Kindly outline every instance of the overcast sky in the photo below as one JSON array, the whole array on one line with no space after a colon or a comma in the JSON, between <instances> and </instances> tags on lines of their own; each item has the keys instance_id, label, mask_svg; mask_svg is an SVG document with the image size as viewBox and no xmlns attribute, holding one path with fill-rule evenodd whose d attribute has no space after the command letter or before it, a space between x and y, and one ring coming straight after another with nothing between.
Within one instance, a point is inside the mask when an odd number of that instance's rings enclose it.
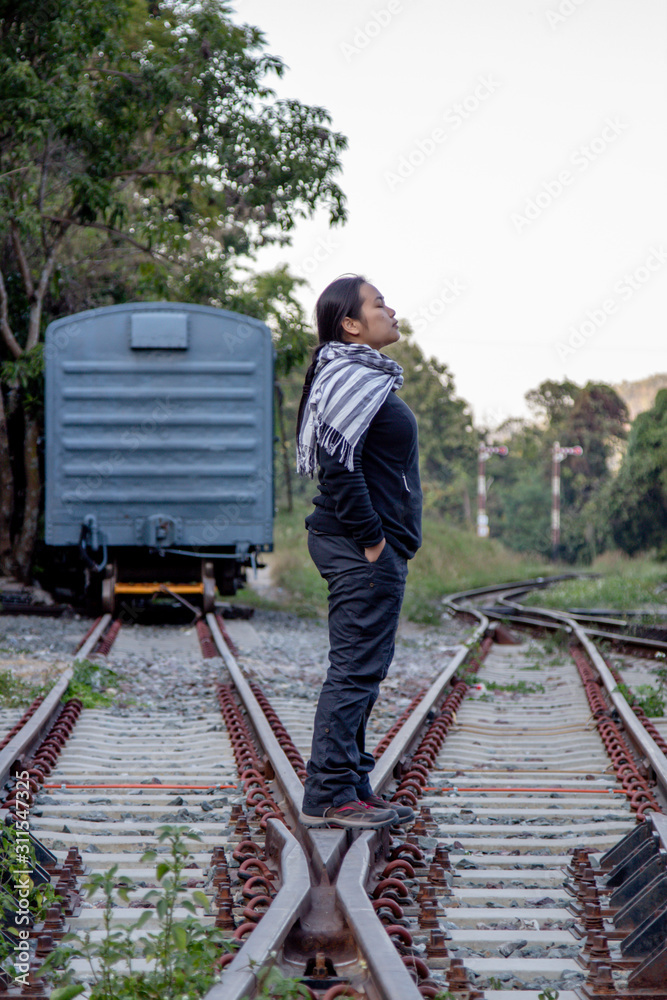
<instances>
[{"instance_id":1,"label":"overcast sky","mask_svg":"<svg viewBox=\"0 0 667 1000\"><path fill-rule=\"evenodd\" d=\"M352 271L367 274L401 316L411 319L421 347L451 367L459 394L470 402L477 423L497 424L506 417L525 413L524 393L546 378L619 382L667 370L665 307L667 296L667 5L661 0L335 0L235 0L236 19L262 28L270 49L290 66L277 93L326 107L349 142L340 183L348 198L349 222L330 231L325 213L298 225L290 248L267 250L258 260L263 269L283 261L311 282L302 299L310 314L320 290L339 274Z\"/></svg>"}]
</instances>

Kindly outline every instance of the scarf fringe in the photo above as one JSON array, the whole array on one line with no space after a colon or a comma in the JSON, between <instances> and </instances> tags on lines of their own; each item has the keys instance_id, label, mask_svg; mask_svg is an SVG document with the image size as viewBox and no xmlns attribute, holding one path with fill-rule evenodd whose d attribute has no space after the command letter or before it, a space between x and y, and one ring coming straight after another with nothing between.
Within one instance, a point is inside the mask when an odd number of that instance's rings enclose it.
<instances>
[{"instance_id":1,"label":"scarf fringe","mask_svg":"<svg viewBox=\"0 0 667 1000\"><path fill-rule=\"evenodd\" d=\"M336 342L325 345L321 352L297 445L297 470L299 475L313 477L317 466L317 446L322 446L330 456L336 457L348 471L353 472L355 447L365 429L390 392L400 388L403 382L403 370L396 362L366 345L351 345ZM368 379L360 379L359 374L362 368L372 371ZM346 372L352 373L357 372L348 380ZM326 421L328 415L332 422Z\"/></svg>"},{"instance_id":2,"label":"scarf fringe","mask_svg":"<svg viewBox=\"0 0 667 1000\"><path fill-rule=\"evenodd\" d=\"M339 461L351 472L354 468L354 446L346 440L342 433L331 426L322 426L320 430L319 445L324 448L331 457L335 457L339 450ZM297 450L297 471L300 476L307 476L313 479L317 466L316 447L300 444Z\"/></svg>"},{"instance_id":3,"label":"scarf fringe","mask_svg":"<svg viewBox=\"0 0 667 1000\"><path fill-rule=\"evenodd\" d=\"M340 451L339 460L349 471L353 471L354 465L354 447L343 435L343 433L332 426L321 425L319 439L319 443L327 452L332 457L336 457L336 452Z\"/></svg>"},{"instance_id":4,"label":"scarf fringe","mask_svg":"<svg viewBox=\"0 0 667 1000\"><path fill-rule=\"evenodd\" d=\"M301 476L307 476L313 479L316 466L315 448L305 445L297 445L297 473Z\"/></svg>"}]
</instances>

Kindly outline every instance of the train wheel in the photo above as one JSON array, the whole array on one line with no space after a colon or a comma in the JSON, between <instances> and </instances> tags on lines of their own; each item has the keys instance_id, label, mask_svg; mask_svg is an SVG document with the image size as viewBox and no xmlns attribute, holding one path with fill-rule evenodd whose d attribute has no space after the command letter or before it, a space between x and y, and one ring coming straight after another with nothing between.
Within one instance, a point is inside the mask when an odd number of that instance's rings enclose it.
<instances>
[{"instance_id":1,"label":"train wheel","mask_svg":"<svg viewBox=\"0 0 667 1000\"><path fill-rule=\"evenodd\" d=\"M117 580L117 568L115 563L111 563L107 565L102 582L102 609L103 613L113 614L115 609L115 588Z\"/></svg>"},{"instance_id":2,"label":"train wheel","mask_svg":"<svg viewBox=\"0 0 667 1000\"><path fill-rule=\"evenodd\" d=\"M236 562L230 559L217 561L216 568L216 581L219 593L223 596L232 596L236 594L240 581L243 570Z\"/></svg>"},{"instance_id":3,"label":"train wheel","mask_svg":"<svg viewBox=\"0 0 667 1000\"><path fill-rule=\"evenodd\" d=\"M216 584L214 572L214 566L212 562L204 561L202 563L203 602L203 609L204 613L212 613L215 609L215 598Z\"/></svg>"}]
</instances>

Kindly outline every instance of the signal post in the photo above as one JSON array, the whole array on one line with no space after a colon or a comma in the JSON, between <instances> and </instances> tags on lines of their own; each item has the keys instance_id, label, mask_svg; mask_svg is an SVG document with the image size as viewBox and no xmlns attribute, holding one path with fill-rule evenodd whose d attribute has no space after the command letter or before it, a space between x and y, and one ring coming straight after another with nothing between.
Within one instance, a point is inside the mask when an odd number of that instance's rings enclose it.
<instances>
[{"instance_id":1,"label":"signal post","mask_svg":"<svg viewBox=\"0 0 667 1000\"><path fill-rule=\"evenodd\" d=\"M498 454L505 457L508 453L508 449L504 446L494 447L480 444L478 455L477 528L477 536L483 538L489 537L488 517L486 513L486 484L485 465L487 460L491 455Z\"/></svg>"},{"instance_id":2,"label":"signal post","mask_svg":"<svg viewBox=\"0 0 667 1000\"><path fill-rule=\"evenodd\" d=\"M582 446L562 447L557 440L553 445L552 452L552 507L551 530L552 558L556 560L560 544L560 463L570 455L581 456L583 452Z\"/></svg>"}]
</instances>

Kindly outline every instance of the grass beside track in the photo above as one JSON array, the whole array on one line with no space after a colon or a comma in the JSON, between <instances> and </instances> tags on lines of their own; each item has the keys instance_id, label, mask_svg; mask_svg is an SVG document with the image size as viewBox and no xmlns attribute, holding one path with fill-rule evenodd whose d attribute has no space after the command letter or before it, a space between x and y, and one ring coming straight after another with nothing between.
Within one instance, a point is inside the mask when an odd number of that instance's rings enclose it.
<instances>
[{"instance_id":1,"label":"grass beside track","mask_svg":"<svg viewBox=\"0 0 667 1000\"><path fill-rule=\"evenodd\" d=\"M658 562L646 557L627 558L616 551L600 557L589 570L594 573L600 574L598 578L582 578L562 582L546 589L526 596L523 603L563 610L574 608L617 610L644 610L648 613L663 615L667 612L667 590L662 591L659 587L667 585L667 564Z\"/></svg>"},{"instance_id":2,"label":"grass beside track","mask_svg":"<svg viewBox=\"0 0 667 1000\"><path fill-rule=\"evenodd\" d=\"M439 622L442 610L441 599L447 593L491 584L500 580L512 580L560 573L563 569L511 552L494 539L480 540L471 532L457 528L434 516L425 516L423 524L423 546L411 562L403 613L413 621L431 624ZM308 554L304 519L311 508L310 502L296 504L293 512L280 511L276 517L274 539L276 550L266 559L270 567L273 587L270 600L249 588L241 592L240 598L242 602L283 610L289 610L305 616L318 616L326 613L326 585L320 577Z\"/></svg>"},{"instance_id":3,"label":"grass beside track","mask_svg":"<svg viewBox=\"0 0 667 1000\"><path fill-rule=\"evenodd\" d=\"M8 708L27 707L37 696L46 694L49 686L44 684L36 683L24 678L14 676L8 669L1 669L0 674L0 708Z\"/></svg>"}]
</instances>

